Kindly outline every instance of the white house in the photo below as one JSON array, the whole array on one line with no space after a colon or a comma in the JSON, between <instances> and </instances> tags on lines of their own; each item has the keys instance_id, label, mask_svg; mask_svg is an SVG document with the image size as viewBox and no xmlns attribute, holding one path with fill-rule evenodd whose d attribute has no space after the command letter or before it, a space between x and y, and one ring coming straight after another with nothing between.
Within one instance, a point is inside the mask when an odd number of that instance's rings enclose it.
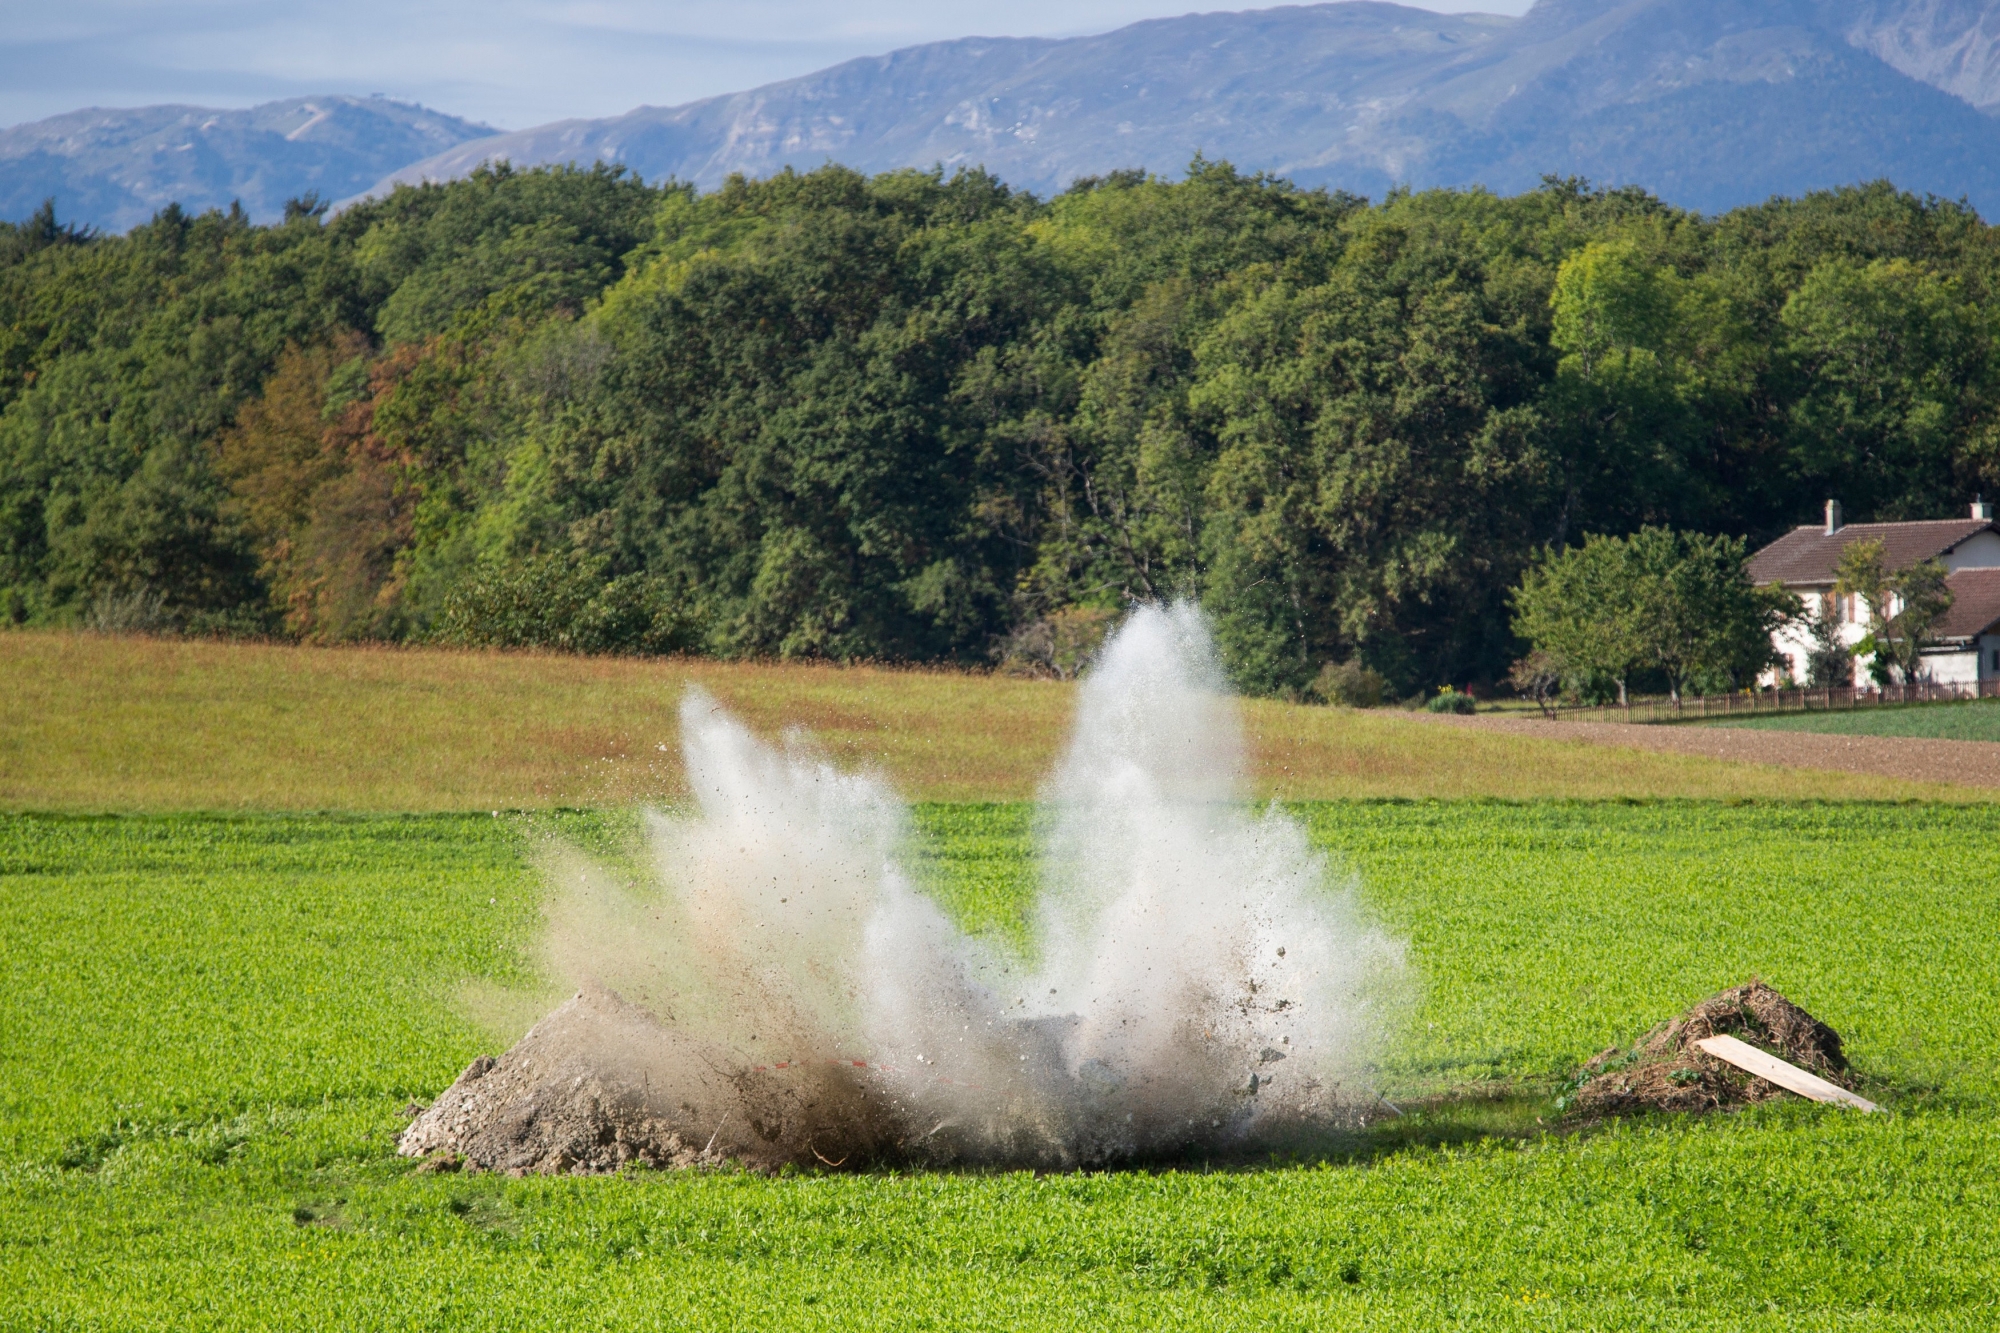
<instances>
[{"instance_id":1,"label":"white house","mask_svg":"<svg viewBox=\"0 0 2000 1333\"><path fill-rule=\"evenodd\" d=\"M1838 501L1827 501L1825 525L1799 527L1758 551L1748 562L1748 573L1756 584L1779 583L1800 596L1812 615L1834 600L1835 571L1843 548L1856 541L1881 540L1889 568L1902 568L1935 557L1946 567L1954 602L1935 630L1938 643L1925 650L1923 674L1938 683L1969 683L2000 678L2000 531L1989 503L1974 502L1966 519L1844 525ZM1804 683L1812 640L1805 626L1794 623L1774 635L1774 645L1789 664L1789 676ZM1852 596L1838 599L1843 641L1851 645L1867 635L1867 610ZM1855 683L1869 683L1867 659L1855 660Z\"/></svg>"}]
</instances>

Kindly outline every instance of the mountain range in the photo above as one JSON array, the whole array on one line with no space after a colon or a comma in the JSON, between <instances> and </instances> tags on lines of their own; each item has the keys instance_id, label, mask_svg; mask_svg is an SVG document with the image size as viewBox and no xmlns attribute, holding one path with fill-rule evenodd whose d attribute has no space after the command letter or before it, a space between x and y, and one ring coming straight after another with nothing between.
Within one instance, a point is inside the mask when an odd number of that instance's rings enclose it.
<instances>
[{"instance_id":1,"label":"mountain range","mask_svg":"<svg viewBox=\"0 0 2000 1333\"><path fill-rule=\"evenodd\" d=\"M317 98L222 114L179 108L83 113L0 132L0 216L19 215L52 193L62 217L121 227L170 196L196 207L238 197L261 217L304 188L359 197L417 181L453 179L486 162L616 161L652 180L671 176L712 187L733 172L756 175L838 161L870 173L902 166L983 166L1015 185L1049 193L1082 176L1135 167L1174 174L1197 153L1299 181L1377 195L1396 184L1527 189L1549 174L1642 185L1681 206L1712 210L1869 178L2000 208L2000 0L1542 0L1520 19L1350 2L1180 16L1075 39L968 39L917 46L732 95L505 133L380 99ZM54 148L18 149L72 120L97 129L61 131L94 147L67 160ZM306 109L347 131L280 131Z\"/></svg>"},{"instance_id":2,"label":"mountain range","mask_svg":"<svg viewBox=\"0 0 2000 1333\"><path fill-rule=\"evenodd\" d=\"M388 172L473 139L493 137L493 128L385 98L329 96L284 100L240 111L170 105L127 110L88 109L0 130L0 219L21 219L52 197L60 219L122 232L174 201L194 211L239 202L258 221L281 217L287 200L313 193L330 203L365 189Z\"/></svg>"}]
</instances>

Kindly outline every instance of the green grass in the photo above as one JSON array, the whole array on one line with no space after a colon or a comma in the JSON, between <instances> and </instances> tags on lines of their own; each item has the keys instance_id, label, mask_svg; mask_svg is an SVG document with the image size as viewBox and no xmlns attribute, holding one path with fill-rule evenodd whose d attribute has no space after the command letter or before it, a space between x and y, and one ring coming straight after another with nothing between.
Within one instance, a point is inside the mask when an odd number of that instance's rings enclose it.
<instances>
[{"instance_id":1,"label":"green grass","mask_svg":"<svg viewBox=\"0 0 2000 1333\"><path fill-rule=\"evenodd\" d=\"M1952 702L1878 706L1866 706L1852 710L1819 711L1725 720L1704 725L1828 734L1909 737L1928 739L2000 741L2000 698Z\"/></svg>"},{"instance_id":2,"label":"green grass","mask_svg":"<svg viewBox=\"0 0 2000 1333\"><path fill-rule=\"evenodd\" d=\"M537 1180L417 1176L389 1150L406 1099L429 1096L489 1042L453 1006L466 980L525 983L540 891L524 863L533 838L554 835L615 848L622 824L613 818L0 818L0 1328L1781 1328L1987 1328L2000 1318L2000 1002L1993 963L2000 876L1975 853L2000 835L2000 813L1981 806L1391 803L1301 806L1314 835L1357 878L1368 906L1408 939L1426 990L1383 1074L1392 1095L1456 1092L1323 1162L1211 1171L754 1177L736 1174ZM1579 1132L1540 1133L1554 1082L1586 1055L1755 970L1840 1028L1887 1117L1793 1103L1711 1120L1656 1119ZM1023 806L930 806L919 811L943 901L976 930L1017 935L1025 906L1029 819Z\"/></svg>"}]
</instances>

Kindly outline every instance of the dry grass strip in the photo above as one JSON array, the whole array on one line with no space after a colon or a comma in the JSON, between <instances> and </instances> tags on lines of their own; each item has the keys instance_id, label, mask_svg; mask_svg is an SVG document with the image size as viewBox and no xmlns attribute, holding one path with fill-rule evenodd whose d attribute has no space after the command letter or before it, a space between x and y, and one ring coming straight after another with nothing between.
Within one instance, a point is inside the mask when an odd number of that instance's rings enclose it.
<instances>
[{"instance_id":1,"label":"dry grass strip","mask_svg":"<svg viewBox=\"0 0 2000 1333\"><path fill-rule=\"evenodd\" d=\"M15 632L0 634L0 808L55 810L406 810L509 808L673 800L683 794L675 711L685 683L697 682L769 735L798 726L838 762L876 766L915 800L1001 800L1031 797L1060 748L1074 700L1073 686L963 672L354 647L324 648ZM1246 706L1254 790L1283 798L1476 797L1984 798L1984 792L1886 773L1787 767L1594 744L1582 726L1441 726L1413 716L1250 701ZM1847 739L1713 731L1708 742L1758 756L1815 739L1841 746Z\"/></svg>"}]
</instances>

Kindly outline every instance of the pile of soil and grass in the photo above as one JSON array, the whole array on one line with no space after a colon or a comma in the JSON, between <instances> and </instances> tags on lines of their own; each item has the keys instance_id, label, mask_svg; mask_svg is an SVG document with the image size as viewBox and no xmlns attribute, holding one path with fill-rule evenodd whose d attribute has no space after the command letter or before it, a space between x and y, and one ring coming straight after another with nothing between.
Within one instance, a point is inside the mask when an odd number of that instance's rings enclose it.
<instances>
[{"instance_id":1,"label":"pile of soil and grass","mask_svg":"<svg viewBox=\"0 0 2000 1333\"><path fill-rule=\"evenodd\" d=\"M1125 1080L1096 1060L1072 1072L1062 1054L1063 1035L1079 1021L1068 1017L1015 1019L1008 1035L1021 1068L982 1083L825 1053L766 1064L680 1028L609 990L588 987L550 1013L502 1056L477 1058L399 1137L399 1152L426 1160L426 1169L539 1174L613 1172L629 1166L680 1168L731 1163L754 1170L980 1162L1053 1169L1143 1159L1177 1160L1190 1151L1266 1150L1328 1125L1333 1106L1298 1107L1271 1097L1269 1065L1286 1056L1266 1049L1245 1084L1240 1068L1244 1055L1208 1040L1205 1032L1182 1053L1179 1081L1142 1077ZM795 1032L778 1047L809 1054L826 1041Z\"/></svg>"},{"instance_id":2,"label":"pile of soil and grass","mask_svg":"<svg viewBox=\"0 0 2000 1333\"><path fill-rule=\"evenodd\" d=\"M585 989L551 1013L502 1056L477 1058L400 1136L399 1151L437 1168L529 1174L610 1172L633 1164L668 1169L733 1162L759 1171L794 1165L860 1166L883 1160L951 1160L949 1114L922 1134L899 1097L857 1061L825 1059L768 1066L749 1065L741 1054L662 1024L649 1012L606 989ZM1711 997L1646 1034L1632 1048L1609 1047L1584 1066L1562 1107L1585 1119L1647 1111L1710 1111L1780 1096L1782 1089L1695 1048L1700 1039L1725 1033L1844 1087L1853 1085L1838 1033L1773 989L1754 980ZM1006 1159L1040 1160L1063 1136L1057 1131L1017 1146Z\"/></svg>"},{"instance_id":3,"label":"pile of soil and grass","mask_svg":"<svg viewBox=\"0 0 2000 1333\"><path fill-rule=\"evenodd\" d=\"M1627 1114L1646 1110L1700 1112L1740 1106L1782 1095L1783 1089L1695 1048L1694 1042L1714 1035L1729 1035L1787 1061L1837 1085L1852 1088L1853 1083L1837 1032L1760 980L1754 980L1707 998L1676 1018L1655 1027L1630 1048L1610 1047L1593 1058L1579 1073L1575 1089L1563 1100L1566 1111L1588 1117Z\"/></svg>"},{"instance_id":4,"label":"pile of soil and grass","mask_svg":"<svg viewBox=\"0 0 2000 1333\"><path fill-rule=\"evenodd\" d=\"M399 1138L399 1151L443 1169L463 1168L521 1174L613 1172L629 1164L666 1168L735 1162L755 1168L868 1160L883 1146L880 1108L851 1070L830 1063L777 1070L753 1067L726 1049L662 1026L651 1014L608 990L587 989L558 1007L501 1057L480 1056Z\"/></svg>"}]
</instances>

